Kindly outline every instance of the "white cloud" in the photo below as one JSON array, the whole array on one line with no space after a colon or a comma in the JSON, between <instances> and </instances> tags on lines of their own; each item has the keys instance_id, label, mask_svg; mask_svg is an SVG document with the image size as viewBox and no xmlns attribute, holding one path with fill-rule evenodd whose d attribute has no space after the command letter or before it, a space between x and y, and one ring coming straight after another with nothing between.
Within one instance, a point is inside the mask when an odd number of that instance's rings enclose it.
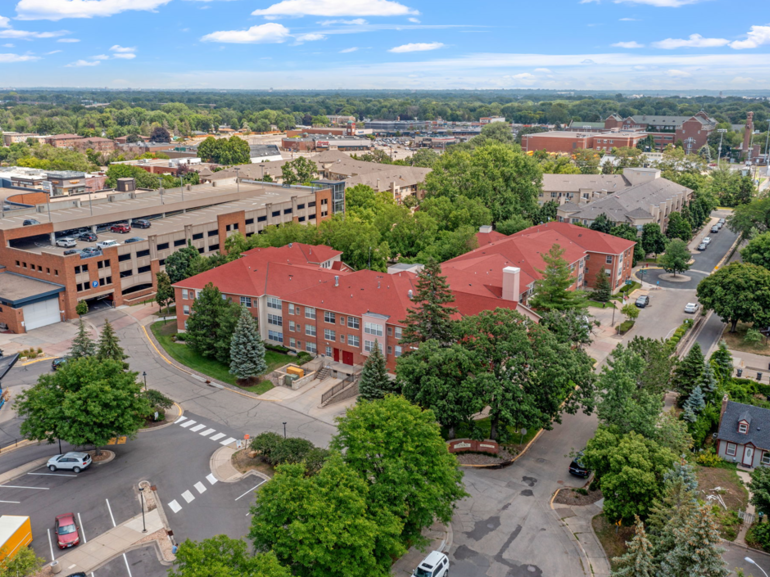
<instances>
[{"instance_id":1,"label":"white cloud","mask_svg":"<svg viewBox=\"0 0 770 577\"><path fill-rule=\"evenodd\" d=\"M705 38L699 34L692 34L686 39L676 39L670 38L660 41L652 43L652 47L663 49L694 48L701 48L720 47L729 44L729 40L717 38Z\"/></svg>"},{"instance_id":2,"label":"white cloud","mask_svg":"<svg viewBox=\"0 0 770 577\"><path fill-rule=\"evenodd\" d=\"M109 55L102 54L100 55L92 56L91 59L94 60L107 60L110 58Z\"/></svg>"},{"instance_id":3,"label":"white cloud","mask_svg":"<svg viewBox=\"0 0 770 577\"><path fill-rule=\"evenodd\" d=\"M55 54L60 53L63 51L61 50L55 50L45 53L45 55L51 55Z\"/></svg>"},{"instance_id":4,"label":"white cloud","mask_svg":"<svg viewBox=\"0 0 770 577\"><path fill-rule=\"evenodd\" d=\"M110 51L120 53L133 53L137 51L136 47L123 47L119 45L113 45L110 49Z\"/></svg>"},{"instance_id":5,"label":"white cloud","mask_svg":"<svg viewBox=\"0 0 770 577\"><path fill-rule=\"evenodd\" d=\"M347 48L339 51L344 54L346 53L350 53L354 52L358 50L358 47L350 47L352 48Z\"/></svg>"},{"instance_id":6,"label":"white cloud","mask_svg":"<svg viewBox=\"0 0 770 577\"><path fill-rule=\"evenodd\" d=\"M746 84L751 82L755 82L756 81L752 78L748 77L740 77L740 76L733 78L731 81L732 84Z\"/></svg>"},{"instance_id":7,"label":"white cloud","mask_svg":"<svg viewBox=\"0 0 770 577\"><path fill-rule=\"evenodd\" d=\"M629 3L647 5L657 7L674 7L674 8L697 3L704 0L614 0L615 3Z\"/></svg>"},{"instance_id":8,"label":"white cloud","mask_svg":"<svg viewBox=\"0 0 770 577\"><path fill-rule=\"evenodd\" d=\"M361 26L369 24L365 19L361 18L356 18L358 19L344 20L335 19L331 20L325 20L318 23L322 26L326 26L342 24L345 25L357 25Z\"/></svg>"},{"instance_id":9,"label":"white cloud","mask_svg":"<svg viewBox=\"0 0 770 577\"><path fill-rule=\"evenodd\" d=\"M0 16L0 28L9 28L11 27L10 23L10 19L6 17Z\"/></svg>"},{"instance_id":10,"label":"white cloud","mask_svg":"<svg viewBox=\"0 0 770 577\"><path fill-rule=\"evenodd\" d=\"M350 16L401 16L411 14L419 14L419 12L392 0L284 0L266 8L253 11L252 15L269 17L292 16L303 16L307 15L335 17Z\"/></svg>"},{"instance_id":11,"label":"white cloud","mask_svg":"<svg viewBox=\"0 0 770 577\"><path fill-rule=\"evenodd\" d=\"M410 22L419 24L421 21L417 18L411 17L407 19Z\"/></svg>"},{"instance_id":12,"label":"white cloud","mask_svg":"<svg viewBox=\"0 0 770 577\"><path fill-rule=\"evenodd\" d=\"M28 55L21 55L9 53L4 54L0 53L0 63L10 63L23 62L34 61L39 59L39 57Z\"/></svg>"},{"instance_id":13,"label":"white cloud","mask_svg":"<svg viewBox=\"0 0 770 577\"><path fill-rule=\"evenodd\" d=\"M669 76L675 78L687 78L692 76L692 74L688 72L680 70L674 69L670 69L665 73Z\"/></svg>"},{"instance_id":14,"label":"white cloud","mask_svg":"<svg viewBox=\"0 0 770 577\"><path fill-rule=\"evenodd\" d=\"M307 34L302 34L296 37L296 42L305 42L322 40L326 39L326 35L319 33L305 33Z\"/></svg>"},{"instance_id":15,"label":"white cloud","mask_svg":"<svg viewBox=\"0 0 770 577\"><path fill-rule=\"evenodd\" d=\"M627 42L619 42L612 44L613 47L617 47L621 48L630 49L642 48L645 46L635 41L629 41Z\"/></svg>"},{"instance_id":16,"label":"white cloud","mask_svg":"<svg viewBox=\"0 0 770 577\"><path fill-rule=\"evenodd\" d=\"M15 47L15 45L11 43L7 43L2 45L4 46L2 47L11 48Z\"/></svg>"},{"instance_id":17,"label":"white cloud","mask_svg":"<svg viewBox=\"0 0 770 577\"><path fill-rule=\"evenodd\" d=\"M0 30L0 38L19 39L38 39L53 38L69 34L69 32L65 30L50 32L37 32L20 30L10 29Z\"/></svg>"},{"instance_id":18,"label":"white cloud","mask_svg":"<svg viewBox=\"0 0 770 577\"><path fill-rule=\"evenodd\" d=\"M766 26L752 26L747 35L747 39L738 41L731 42L730 47L734 49L749 49L758 47L766 44L770 44L770 25Z\"/></svg>"},{"instance_id":19,"label":"white cloud","mask_svg":"<svg viewBox=\"0 0 770 577\"><path fill-rule=\"evenodd\" d=\"M548 68L537 68L533 71L537 72L544 73L551 73L552 71Z\"/></svg>"},{"instance_id":20,"label":"white cloud","mask_svg":"<svg viewBox=\"0 0 770 577\"><path fill-rule=\"evenodd\" d=\"M431 43L411 43L395 47L388 51L392 53L404 53L435 50L444 47L444 44L439 42L435 42Z\"/></svg>"},{"instance_id":21,"label":"white cloud","mask_svg":"<svg viewBox=\"0 0 770 577\"><path fill-rule=\"evenodd\" d=\"M263 43L282 43L290 37L290 30L283 25L275 23L265 23L267 24L253 26L246 30L217 31L206 35L201 38L202 41L213 42L242 44Z\"/></svg>"},{"instance_id":22,"label":"white cloud","mask_svg":"<svg viewBox=\"0 0 770 577\"><path fill-rule=\"evenodd\" d=\"M136 54L132 53L117 53L113 55L113 58L118 59L130 60L136 58Z\"/></svg>"},{"instance_id":23,"label":"white cloud","mask_svg":"<svg viewBox=\"0 0 770 577\"><path fill-rule=\"evenodd\" d=\"M639 21L637 20L639 19L626 17L627 18L623 18L619 19L619 21L626 22Z\"/></svg>"},{"instance_id":24,"label":"white cloud","mask_svg":"<svg viewBox=\"0 0 770 577\"><path fill-rule=\"evenodd\" d=\"M580 64L589 65L594 65L597 63L592 59L582 59L584 60L580 61Z\"/></svg>"},{"instance_id":25,"label":"white cloud","mask_svg":"<svg viewBox=\"0 0 770 577\"><path fill-rule=\"evenodd\" d=\"M19 0L16 9L19 20L59 20L65 18L87 18L111 16L128 10L145 11L152 11L166 4L172 0Z\"/></svg>"},{"instance_id":26,"label":"white cloud","mask_svg":"<svg viewBox=\"0 0 770 577\"><path fill-rule=\"evenodd\" d=\"M71 38L61 38L63 39L58 39L57 42L62 43L77 43L81 41L79 39Z\"/></svg>"},{"instance_id":27,"label":"white cloud","mask_svg":"<svg viewBox=\"0 0 770 577\"><path fill-rule=\"evenodd\" d=\"M66 65L66 67L90 67L95 66L100 64L100 61L98 60L89 61L80 59L75 62Z\"/></svg>"}]
</instances>

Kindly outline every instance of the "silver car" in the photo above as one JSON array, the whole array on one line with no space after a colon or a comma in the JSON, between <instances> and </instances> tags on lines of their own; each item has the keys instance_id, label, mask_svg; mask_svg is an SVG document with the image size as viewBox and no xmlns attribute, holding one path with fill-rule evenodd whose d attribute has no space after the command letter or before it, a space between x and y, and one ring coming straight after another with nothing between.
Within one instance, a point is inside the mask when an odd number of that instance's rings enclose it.
<instances>
[{"instance_id":1,"label":"silver car","mask_svg":"<svg viewBox=\"0 0 770 577\"><path fill-rule=\"evenodd\" d=\"M684 312L692 314L696 313L699 308L699 303L687 303L687 304L684 309Z\"/></svg>"},{"instance_id":2,"label":"silver car","mask_svg":"<svg viewBox=\"0 0 770 577\"><path fill-rule=\"evenodd\" d=\"M93 461L89 454L82 452L68 452L68 453L56 455L48 460L47 466L50 471L54 472L58 470L71 470L76 473L89 467Z\"/></svg>"},{"instance_id":3,"label":"silver car","mask_svg":"<svg viewBox=\"0 0 770 577\"><path fill-rule=\"evenodd\" d=\"M60 238L55 241L56 246L66 248L71 248L75 247L77 243L74 239L69 237Z\"/></svg>"}]
</instances>

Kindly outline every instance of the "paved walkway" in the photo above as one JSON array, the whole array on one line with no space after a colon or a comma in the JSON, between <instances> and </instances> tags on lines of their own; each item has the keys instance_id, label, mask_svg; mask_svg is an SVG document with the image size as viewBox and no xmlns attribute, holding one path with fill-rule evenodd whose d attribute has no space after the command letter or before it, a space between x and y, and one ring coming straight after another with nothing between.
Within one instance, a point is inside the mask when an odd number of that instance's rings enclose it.
<instances>
[{"instance_id":1,"label":"paved walkway","mask_svg":"<svg viewBox=\"0 0 770 577\"><path fill-rule=\"evenodd\" d=\"M750 473L743 470L738 470L737 473L739 477L747 487L747 490L749 494L749 502L747 505L746 512L751 515L755 515L755 507L750 501L751 497L751 493L748 489L748 485L751 480ZM747 546L745 539L746 534L751 524L743 522L734 543L743 546Z\"/></svg>"},{"instance_id":2,"label":"paved walkway","mask_svg":"<svg viewBox=\"0 0 770 577\"><path fill-rule=\"evenodd\" d=\"M595 533L592 526L592 519L602 512L603 499L595 503L583 506L571 506L555 504L552 506L583 553L584 558L588 561L590 568L588 572L595 577L609 577L611 573L610 565L604 550Z\"/></svg>"},{"instance_id":3,"label":"paved walkway","mask_svg":"<svg viewBox=\"0 0 770 577\"><path fill-rule=\"evenodd\" d=\"M415 569L424 558L432 551L441 551L446 553L452 545L452 528L439 522L437 522L427 529L423 530L423 536L432 540L423 552L413 547L404 555L394 563L391 569L391 575L407 577L412 576Z\"/></svg>"}]
</instances>

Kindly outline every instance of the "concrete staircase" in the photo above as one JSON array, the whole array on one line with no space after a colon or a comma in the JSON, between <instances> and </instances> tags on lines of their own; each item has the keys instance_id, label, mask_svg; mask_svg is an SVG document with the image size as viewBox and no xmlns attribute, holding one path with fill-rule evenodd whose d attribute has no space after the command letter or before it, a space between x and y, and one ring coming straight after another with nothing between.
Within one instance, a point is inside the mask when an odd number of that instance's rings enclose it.
<instances>
[{"instance_id":1,"label":"concrete staircase","mask_svg":"<svg viewBox=\"0 0 770 577\"><path fill-rule=\"evenodd\" d=\"M331 373L331 369L328 367L324 367L316 373L316 378L318 381L322 381L329 377Z\"/></svg>"}]
</instances>

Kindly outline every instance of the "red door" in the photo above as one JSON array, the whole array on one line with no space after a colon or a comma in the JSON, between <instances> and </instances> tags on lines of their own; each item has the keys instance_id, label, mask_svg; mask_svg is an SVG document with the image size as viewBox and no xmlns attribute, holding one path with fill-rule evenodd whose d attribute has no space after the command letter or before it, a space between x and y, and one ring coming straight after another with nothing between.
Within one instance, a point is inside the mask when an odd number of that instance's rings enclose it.
<instances>
[{"instance_id":1,"label":"red door","mask_svg":"<svg viewBox=\"0 0 770 577\"><path fill-rule=\"evenodd\" d=\"M336 348L334 348L333 351L333 357L335 362L339 362L340 360L340 350Z\"/></svg>"},{"instance_id":2,"label":"red door","mask_svg":"<svg viewBox=\"0 0 770 577\"><path fill-rule=\"evenodd\" d=\"M353 353L348 351L343 351L342 362L346 365L350 365L350 366L354 365L353 358Z\"/></svg>"}]
</instances>

